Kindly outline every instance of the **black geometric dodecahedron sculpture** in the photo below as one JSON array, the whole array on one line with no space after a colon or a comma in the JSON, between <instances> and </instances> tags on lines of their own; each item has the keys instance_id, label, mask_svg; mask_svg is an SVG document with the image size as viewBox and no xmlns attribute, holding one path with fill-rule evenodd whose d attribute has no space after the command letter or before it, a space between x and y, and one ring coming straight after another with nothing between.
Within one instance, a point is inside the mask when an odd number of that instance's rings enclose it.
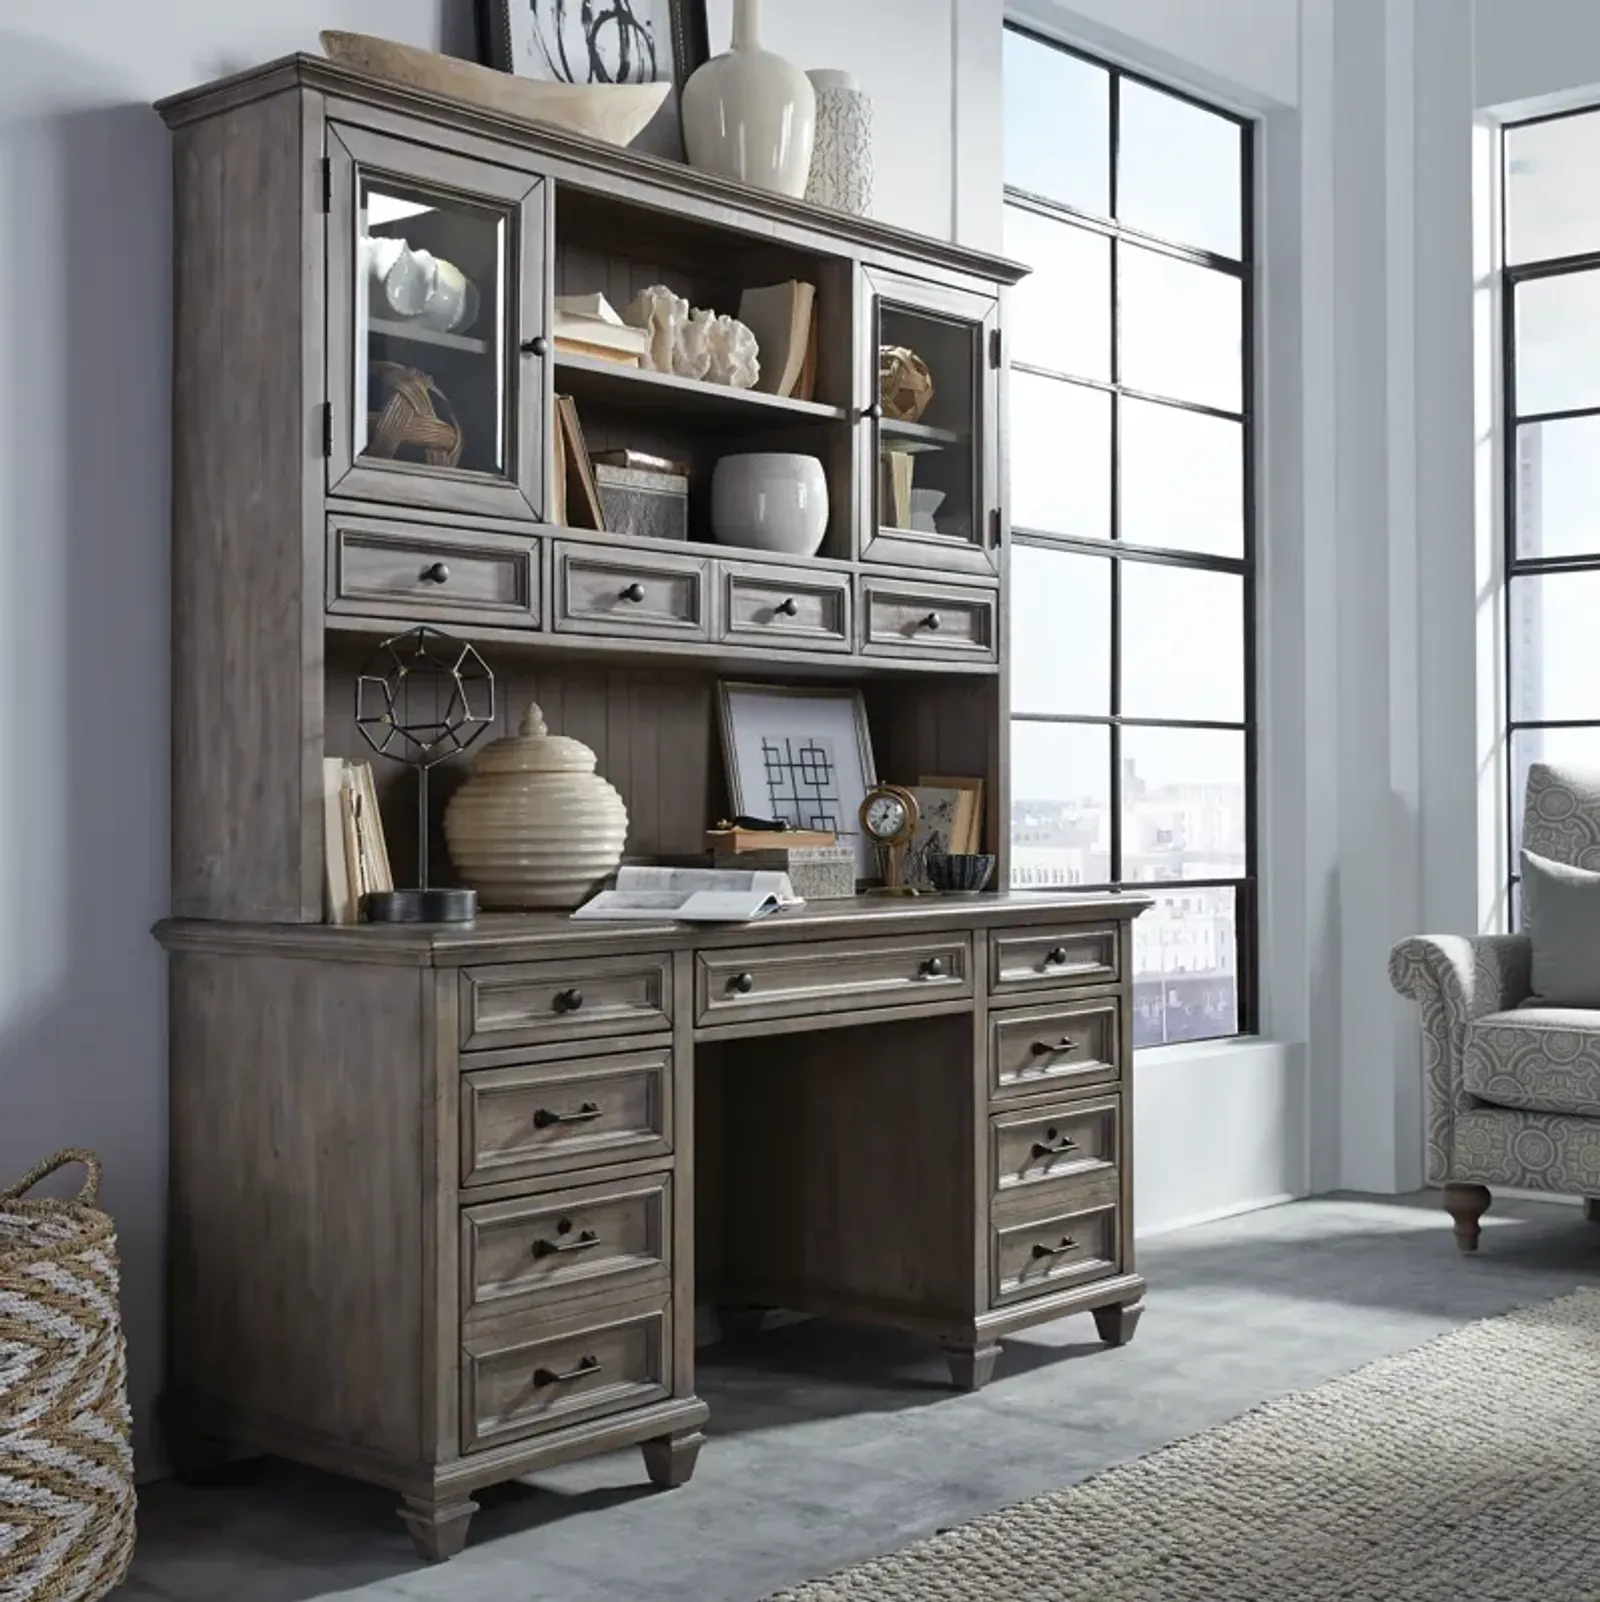
<instances>
[{"instance_id":1,"label":"black geometric dodecahedron sculpture","mask_svg":"<svg viewBox=\"0 0 1600 1602\"><path fill-rule=\"evenodd\" d=\"M368 895L363 908L369 920L383 922L468 922L476 916L477 898L473 890L429 888L428 772L432 766L469 747L495 719L495 683L492 671L474 647L430 626L419 626L382 642L363 666L355 685L355 714L358 730L374 752L416 768L418 792L418 888Z\"/></svg>"}]
</instances>

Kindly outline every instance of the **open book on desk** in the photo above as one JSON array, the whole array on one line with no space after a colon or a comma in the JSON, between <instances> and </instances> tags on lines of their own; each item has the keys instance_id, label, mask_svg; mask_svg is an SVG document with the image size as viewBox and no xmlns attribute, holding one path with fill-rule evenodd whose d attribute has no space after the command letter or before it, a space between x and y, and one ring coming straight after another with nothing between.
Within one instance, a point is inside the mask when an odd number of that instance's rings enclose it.
<instances>
[{"instance_id":1,"label":"open book on desk","mask_svg":"<svg viewBox=\"0 0 1600 1602\"><path fill-rule=\"evenodd\" d=\"M749 922L785 908L803 905L803 899L795 895L789 876L783 872L625 867L618 872L615 888L599 893L572 914L575 920Z\"/></svg>"}]
</instances>

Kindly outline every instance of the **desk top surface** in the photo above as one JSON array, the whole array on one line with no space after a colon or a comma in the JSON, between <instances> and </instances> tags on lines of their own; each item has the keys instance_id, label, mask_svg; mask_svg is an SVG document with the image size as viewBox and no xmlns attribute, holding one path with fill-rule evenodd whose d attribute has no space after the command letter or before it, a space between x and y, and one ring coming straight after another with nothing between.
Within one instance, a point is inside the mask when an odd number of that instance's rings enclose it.
<instances>
[{"instance_id":1,"label":"desk top surface","mask_svg":"<svg viewBox=\"0 0 1600 1602\"><path fill-rule=\"evenodd\" d=\"M440 967L645 950L710 949L786 942L817 942L961 928L1096 923L1134 919L1151 904L1149 897L1135 892L1056 893L1044 892L988 893L910 897L870 894L847 899L814 901L749 923L723 924L668 922L575 921L563 912L483 914L471 925L381 925L259 924L186 919L162 921L155 929L164 946L173 951L270 952L328 960Z\"/></svg>"}]
</instances>

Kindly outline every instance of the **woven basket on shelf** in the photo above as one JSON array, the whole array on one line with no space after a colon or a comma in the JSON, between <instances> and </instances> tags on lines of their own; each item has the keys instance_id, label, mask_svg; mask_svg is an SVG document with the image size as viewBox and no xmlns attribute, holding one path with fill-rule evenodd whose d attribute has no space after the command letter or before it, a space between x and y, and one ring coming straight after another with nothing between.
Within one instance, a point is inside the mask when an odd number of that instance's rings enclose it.
<instances>
[{"instance_id":1,"label":"woven basket on shelf","mask_svg":"<svg viewBox=\"0 0 1600 1602\"><path fill-rule=\"evenodd\" d=\"M369 435L365 453L377 457L419 459L434 467L458 467L465 447L462 431L449 399L426 372L395 363L377 361L371 368L386 396L382 409L369 413Z\"/></svg>"},{"instance_id":2,"label":"woven basket on shelf","mask_svg":"<svg viewBox=\"0 0 1600 1602\"><path fill-rule=\"evenodd\" d=\"M101 1166L92 1152L67 1150L45 1162L0 1195L0 1594L9 1602L97 1602L125 1578L134 1548L135 1503L124 1341L119 1317L116 1242L113 1221L96 1207ZM75 1160L87 1169L88 1179L76 1200L22 1199L38 1181Z\"/></svg>"}]
</instances>

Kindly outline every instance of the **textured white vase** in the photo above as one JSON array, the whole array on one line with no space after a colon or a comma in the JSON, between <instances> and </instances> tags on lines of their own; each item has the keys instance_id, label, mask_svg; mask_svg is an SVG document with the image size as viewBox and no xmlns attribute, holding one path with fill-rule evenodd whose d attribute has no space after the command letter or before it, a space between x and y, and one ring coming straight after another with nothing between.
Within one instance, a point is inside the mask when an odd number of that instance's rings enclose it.
<instances>
[{"instance_id":1,"label":"textured white vase","mask_svg":"<svg viewBox=\"0 0 1600 1602\"><path fill-rule=\"evenodd\" d=\"M843 71L817 69L808 74L816 93L816 130L809 178L805 198L812 203L863 217L871 214L874 187L873 104L852 75Z\"/></svg>"},{"instance_id":2,"label":"textured white vase","mask_svg":"<svg viewBox=\"0 0 1600 1602\"><path fill-rule=\"evenodd\" d=\"M694 168L797 198L806 193L815 137L816 95L810 80L796 65L762 47L760 39L761 0L735 0L731 50L702 65L690 78L682 93L682 116L687 157Z\"/></svg>"},{"instance_id":3,"label":"textured white vase","mask_svg":"<svg viewBox=\"0 0 1600 1602\"><path fill-rule=\"evenodd\" d=\"M494 741L475 756L470 777L449 801L443 824L454 864L486 909L573 908L582 904L620 864L629 819L620 794L595 772L596 755L578 740L549 735L538 704L529 703L518 734Z\"/></svg>"},{"instance_id":4,"label":"textured white vase","mask_svg":"<svg viewBox=\"0 0 1600 1602\"><path fill-rule=\"evenodd\" d=\"M789 453L751 453L723 456L713 472L711 524L717 543L807 557L816 553L826 535L829 515L828 485L822 463L816 457Z\"/></svg>"}]
</instances>

